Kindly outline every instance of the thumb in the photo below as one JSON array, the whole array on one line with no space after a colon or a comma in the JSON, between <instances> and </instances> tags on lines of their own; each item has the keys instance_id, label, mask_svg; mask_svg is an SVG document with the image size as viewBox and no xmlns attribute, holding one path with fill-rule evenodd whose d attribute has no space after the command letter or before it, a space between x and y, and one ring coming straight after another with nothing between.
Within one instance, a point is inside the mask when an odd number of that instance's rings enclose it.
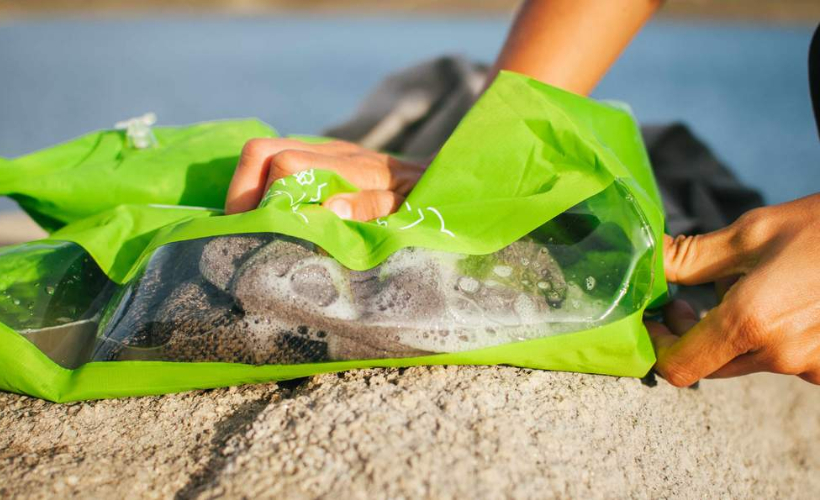
<instances>
[{"instance_id":1,"label":"thumb","mask_svg":"<svg viewBox=\"0 0 820 500\"><path fill-rule=\"evenodd\" d=\"M386 190L364 190L351 193L343 193L333 196L325 201L323 206L334 212L342 219L361 221L367 221L388 215L396 210L404 200L404 197L392 191Z\"/></svg>"},{"instance_id":2,"label":"thumb","mask_svg":"<svg viewBox=\"0 0 820 500\"><path fill-rule=\"evenodd\" d=\"M667 281L687 285L693 285L712 282L720 279L739 275L746 271L745 264L748 260L748 250L741 242L740 233L737 225L733 224L727 227L711 233L687 236L682 235L675 238L665 235L663 245L665 274Z\"/></svg>"}]
</instances>

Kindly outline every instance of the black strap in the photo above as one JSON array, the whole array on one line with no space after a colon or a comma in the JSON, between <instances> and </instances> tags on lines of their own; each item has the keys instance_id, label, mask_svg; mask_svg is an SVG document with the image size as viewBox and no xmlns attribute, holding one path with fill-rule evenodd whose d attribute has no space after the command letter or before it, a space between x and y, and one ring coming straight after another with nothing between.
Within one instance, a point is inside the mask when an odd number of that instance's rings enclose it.
<instances>
[{"instance_id":1,"label":"black strap","mask_svg":"<svg viewBox=\"0 0 820 500\"><path fill-rule=\"evenodd\" d=\"M818 128L818 133L820 136L820 25L818 25L812 40L809 52L809 79L810 91L814 113L815 120Z\"/></svg>"}]
</instances>

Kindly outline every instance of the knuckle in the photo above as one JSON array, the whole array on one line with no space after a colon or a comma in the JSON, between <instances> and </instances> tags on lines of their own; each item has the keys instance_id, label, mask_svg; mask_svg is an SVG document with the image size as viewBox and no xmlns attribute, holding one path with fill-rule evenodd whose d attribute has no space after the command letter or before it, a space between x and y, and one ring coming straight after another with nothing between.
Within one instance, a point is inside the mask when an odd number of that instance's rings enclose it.
<instances>
[{"instance_id":1,"label":"knuckle","mask_svg":"<svg viewBox=\"0 0 820 500\"><path fill-rule=\"evenodd\" d=\"M732 241L732 245L736 248L742 251L748 251L753 250L769 239L774 231L774 226L770 211L765 208L756 208L746 212L739 217L733 224L735 231Z\"/></svg>"},{"instance_id":2,"label":"knuckle","mask_svg":"<svg viewBox=\"0 0 820 500\"><path fill-rule=\"evenodd\" d=\"M269 139L259 138L254 138L247 141L244 145L242 151L242 156L257 156L262 150L267 148Z\"/></svg>"},{"instance_id":3,"label":"knuckle","mask_svg":"<svg viewBox=\"0 0 820 500\"><path fill-rule=\"evenodd\" d=\"M679 282L680 278L679 270L687 268L689 263L696 257L699 244L702 238L700 235L678 235L672 241L667 248L665 253L666 261L666 265L669 280L673 282Z\"/></svg>"},{"instance_id":4,"label":"knuckle","mask_svg":"<svg viewBox=\"0 0 820 500\"><path fill-rule=\"evenodd\" d=\"M726 340L732 344L733 351L738 354L742 354L762 345L765 339L766 333L765 321L761 312L755 307L750 307L727 304L726 311L719 326L726 337ZM755 303L752 301L745 301L745 303Z\"/></svg>"},{"instance_id":5,"label":"knuckle","mask_svg":"<svg viewBox=\"0 0 820 500\"><path fill-rule=\"evenodd\" d=\"M273 170L278 173L282 173L288 175L299 170L299 165L304 161L304 153L301 151L293 149L285 149L273 155L271 162Z\"/></svg>"},{"instance_id":6,"label":"knuckle","mask_svg":"<svg viewBox=\"0 0 820 500\"><path fill-rule=\"evenodd\" d=\"M685 366L678 363L666 362L657 364L656 369L667 382L672 385L680 388L687 387L695 383L698 379L690 369Z\"/></svg>"}]
</instances>

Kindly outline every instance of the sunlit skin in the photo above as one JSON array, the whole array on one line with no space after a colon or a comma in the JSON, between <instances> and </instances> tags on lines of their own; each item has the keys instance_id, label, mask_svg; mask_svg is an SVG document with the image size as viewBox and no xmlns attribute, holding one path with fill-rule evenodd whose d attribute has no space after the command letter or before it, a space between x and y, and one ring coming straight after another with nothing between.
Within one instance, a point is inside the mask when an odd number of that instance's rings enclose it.
<instances>
[{"instance_id":1,"label":"sunlit skin","mask_svg":"<svg viewBox=\"0 0 820 500\"><path fill-rule=\"evenodd\" d=\"M667 281L686 285L714 283L721 303L700 320L690 306L678 300L665 307L663 323L647 322L658 359L655 370L675 386L686 387L705 377L722 378L763 371L795 375L820 385L820 256L820 194L792 202L754 210L730 226L710 234L666 239L663 246ZM660 0L531 0L523 3L489 76L488 84L500 69L516 71L577 94L589 93L660 4ZM343 219L366 221L395 212L423 173L426 165L407 162L342 141L316 145L287 139L256 139L246 143L227 195L226 213L230 214L254 209L270 185L278 179L311 168L335 171L361 191L335 195L323 204Z\"/></svg>"},{"instance_id":2,"label":"sunlit skin","mask_svg":"<svg viewBox=\"0 0 820 500\"><path fill-rule=\"evenodd\" d=\"M664 245L665 267L667 280L687 285L715 283L721 303L700 320L686 303L677 300L665 308L665 325L652 322L647 323L658 357L656 370L674 386L689 386L703 377L723 378L763 371L795 375L816 384L820 383L820 281L820 193L791 202L753 210L728 227L709 234L665 239Z\"/></svg>"},{"instance_id":3,"label":"sunlit skin","mask_svg":"<svg viewBox=\"0 0 820 500\"><path fill-rule=\"evenodd\" d=\"M487 80L488 85L500 70L512 70L575 93L586 95L591 91L629 42L660 4L659 0L532 0L522 3L505 42ZM226 213L230 214L250 210L257 206L269 185L279 178L312 168L334 171L363 191L335 196L325 201L324 206L343 218L366 221L387 215L396 209L424 171L425 165L407 162L348 143L339 141L321 145L312 145L288 139L255 139L246 144L227 194Z\"/></svg>"}]
</instances>

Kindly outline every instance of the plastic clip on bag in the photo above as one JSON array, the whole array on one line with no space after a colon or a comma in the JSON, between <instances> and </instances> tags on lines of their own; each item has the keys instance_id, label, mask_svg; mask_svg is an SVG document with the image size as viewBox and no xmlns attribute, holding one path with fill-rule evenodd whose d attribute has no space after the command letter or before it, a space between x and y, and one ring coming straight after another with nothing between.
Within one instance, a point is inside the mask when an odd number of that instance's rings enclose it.
<instances>
[{"instance_id":1,"label":"plastic clip on bag","mask_svg":"<svg viewBox=\"0 0 820 500\"><path fill-rule=\"evenodd\" d=\"M140 150L122 130L100 132L0 165L0 193L11 196L52 233L46 240L0 249L0 388L56 401L151 394L291 378L361 367L436 364L495 364L629 376L644 376L655 360L642 320L643 309L666 294L661 255L655 248L664 228L660 200L636 124L627 111L567 93L513 73L502 73L460 124L397 214L367 223L342 220L320 206L331 195L356 189L331 171L309 170L275 182L257 210L229 216L208 207L221 206L241 146L250 138L276 134L258 121L208 123L180 128L155 128L156 146Z\"/></svg>"}]
</instances>

